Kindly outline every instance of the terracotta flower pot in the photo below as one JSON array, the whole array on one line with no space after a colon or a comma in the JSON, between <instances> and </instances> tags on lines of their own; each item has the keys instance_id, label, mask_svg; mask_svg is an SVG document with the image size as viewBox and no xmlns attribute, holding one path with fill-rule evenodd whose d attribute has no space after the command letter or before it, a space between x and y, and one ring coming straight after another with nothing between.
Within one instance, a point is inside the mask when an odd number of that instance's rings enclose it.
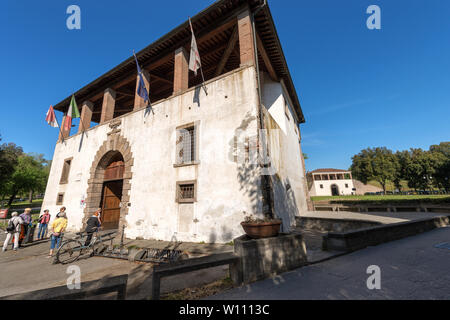
<instances>
[{"instance_id":1,"label":"terracotta flower pot","mask_svg":"<svg viewBox=\"0 0 450 320\"><path fill-rule=\"evenodd\" d=\"M265 238L277 236L280 230L281 222L280 220L275 220L271 222L257 223L253 223L241 222L241 225L248 236L255 239Z\"/></svg>"}]
</instances>

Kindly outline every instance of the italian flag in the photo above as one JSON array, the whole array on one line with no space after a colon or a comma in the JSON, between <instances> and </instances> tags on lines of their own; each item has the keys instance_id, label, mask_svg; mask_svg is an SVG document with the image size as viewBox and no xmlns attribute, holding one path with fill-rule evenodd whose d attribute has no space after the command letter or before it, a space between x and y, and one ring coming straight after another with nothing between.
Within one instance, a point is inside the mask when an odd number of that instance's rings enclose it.
<instances>
[{"instance_id":1,"label":"italian flag","mask_svg":"<svg viewBox=\"0 0 450 320\"><path fill-rule=\"evenodd\" d=\"M68 111L65 119L64 128L67 132L68 131L71 129L72 123L72 119L76 118L80 118L80 115L74 95L72 95L72 97Z\"/></svg>"}]
</instances>

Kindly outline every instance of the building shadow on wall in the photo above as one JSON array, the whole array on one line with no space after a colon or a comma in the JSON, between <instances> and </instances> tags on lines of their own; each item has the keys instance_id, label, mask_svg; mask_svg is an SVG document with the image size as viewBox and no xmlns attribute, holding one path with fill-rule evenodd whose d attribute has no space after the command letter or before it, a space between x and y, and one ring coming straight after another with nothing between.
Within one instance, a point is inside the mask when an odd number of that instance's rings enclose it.
<instances>
[{"instance_id":1,"label":"building shadow on wall","mask_svg":"<svg viewBox=\"0 0 450 320\"><path fill-rule=\"evenodd\" d=\"M257 131L253 135L249 137L250 132L248 130L253 121L257 121L256 117L247 112L247 113L239 126L235 129L233 138L229 142L229 146L228 159L237 164L237 179L239 183L241 193L248 198L248 202L252 204L250 209L252 214L258 214L261 210L258 205L259 200L258 197L258 189L260 182L260 178L257 163L252 163L249 158L250 149L249 142L249 138L254 139L257 135Z\"/></svg>"},{"instance_id":2,"label":"building shadow on wall","mask_svg":"<svg viewBox=\"0 0 450 320\"><path fill-rule=\"evenodd\" d=\"M274 196L275 215L279 217L283 221L282 226L282 232L287 233L292 232L292 227L290 226L295 226L296 221L295 218L298 211L295 195L292 188L289 178L286 178L284 184L277 173L271 176Z\"/></svg>"}]
</instances>

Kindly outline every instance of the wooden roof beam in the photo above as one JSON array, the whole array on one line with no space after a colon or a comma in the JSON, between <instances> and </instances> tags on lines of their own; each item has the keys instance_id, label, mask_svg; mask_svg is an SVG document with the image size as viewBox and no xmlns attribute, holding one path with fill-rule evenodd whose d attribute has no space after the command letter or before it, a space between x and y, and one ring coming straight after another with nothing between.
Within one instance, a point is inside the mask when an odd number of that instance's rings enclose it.
<instances>
[{"instance_id":1,"label":"wooden roof beam","mask_svg":"<svg viewBox=\"0 0 450 320\"><path fill-rule=\"evenodd\" d=\"M227 48L226 49L217 67L217 69L215 73L215 77L219 76L222 73L225 66L229 58L235 47L236 43L238 39L238 28L236 25L233 30L232 34L228 42Z\"/></svg>"},{"instance_id":2,"label":"wooden roof beam","mask_svg":"<svg viewBox=\"0 0 450 320\"><path fill-rule=\"evenodd\" d=\"M271 61L266 51L258 32L254 32L256 33L256 37L258 50L262 57L265 65L272 80L274 81L278 81L278 78L276 74L275 70L272 65Z\"/></svg>"}]
</instances>

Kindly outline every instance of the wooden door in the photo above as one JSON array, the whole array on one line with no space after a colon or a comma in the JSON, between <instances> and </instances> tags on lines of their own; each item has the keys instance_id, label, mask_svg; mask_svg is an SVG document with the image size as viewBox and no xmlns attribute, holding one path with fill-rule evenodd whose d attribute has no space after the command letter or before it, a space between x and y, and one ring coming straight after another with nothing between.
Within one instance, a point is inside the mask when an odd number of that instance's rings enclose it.
<instances>
[{"instance_id":1,"label":"wooden door","mask_svg":"<svg viewBox=\"0 0 450 320\"><path fill-rule=\"evenodd\" d=\"M334 184L331 186L331 190L332 196L339 196L339 190L337 185Z\"/></svg>"},{"instance_id":2,"label":"wooden door","mask_svg":"<svg viewBox=\"0 0 450 320\"><path fill-rule=\"evenodd\" d=\"M123 180L118 181L104 182L103 193L102 208L101 219L103 228L107 230L110 229L117 229L119 224L120 216L120 207L122 192Z\"/></svg>"}]
</instances>

